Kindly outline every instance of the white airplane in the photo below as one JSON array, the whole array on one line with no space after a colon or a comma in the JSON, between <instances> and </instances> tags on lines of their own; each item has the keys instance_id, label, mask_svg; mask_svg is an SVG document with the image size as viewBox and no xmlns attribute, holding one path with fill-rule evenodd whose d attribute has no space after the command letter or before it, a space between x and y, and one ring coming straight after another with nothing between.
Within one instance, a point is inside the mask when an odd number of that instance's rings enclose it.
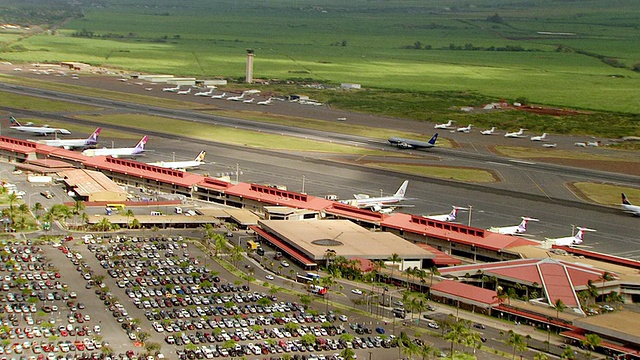
<instances>
[{"instance_id":1,"label":"white airplane","mask_svg":"<svg viewBox=\"0 0 640 360\"><path fill-rule=\"evenodd\" d=\"M634 205L631 204L624 193L621 194L622 198L622 204L621 204L625 211L630 213L636 216L640 216L640 206Z\"/></svg>"},{"instance_id":2,"label":"white airplane","mask_svg":"<svg viewBox=\"0 0 640 360\"><path fill-rule=\"evenodd\" d=\"M47 125L39 126L31 126L31 123L26 126L21 125L12 115L10 118L11 128L18 131L44 136L51 134L59 133L64 134L72 134L69 130L61 128L52 128Z\"/></svg>"},{"instance_id":3,"label":"white airplane","mask_svg":"<svg viewBox=\"0 0 640 360\"><path fill-rule=\"evenodd\" d=\"M527 232L527 223L530 221L539 221L538 219L527 217L520 217L523 219L519 225L503 227L493 227L488 229L488 231L495 232L500 234L511 235L521 234Z\"/></svg>"},{"instance_id":4,"label":"white airplane","mask_svg":"<svg viewBox=\"0 0 640 360\"><path fill-rule=\"evenodd\" d=\"M415 149L424 148L429 148L434 147L439 133L435 133L431 139L427 142L416 140L400 138L392 137L387 140L392 145L396 146L399 148L417 148Z\"/></svg>"},{"instance_id":5,"label":"white airplane","mask_svg":"<svg viewBox=\"0 0 640 360\"><path fill-rule=\"evenodd\" d=\"M197 96L210 96L212 95L215 88L216 87L211 87L208 91L195 93L194 95Z\"/></svg>"},{"instance_id":6,"label":"white airplane","mask_svg":"<svg viewBox=\"0 0 640 360\"><path fill-rule=\"evenodd\" d=\"M399 206L398 203L405 200L410 200L405 197L406 191L408 184L408 180L405 180L393 196L376 197L372 198L367 195L359 194L354 195L355 199L341 201L342 203L360 208L370 209L377 212L388 212L387 208L392 207L394 208Z\"/></svg>"},{"instance_id":7,"label":"white airplane","mask_svg":"<svg viewBox=\"0 0 640 360\"><path fill-rule=\"evenodd\" d=\"M448 120L448 122L446 123L441 124L437 124L433 127L436 129L450 129L453 122L453 120Z\"/></svg>"},{"instance_id":8,"label":"white airplane","mask_svg":"<svg viewBox=\"0 0 640 360\"><path fill-rule=\"evenodd\" d=\"M177 95L186 95L191 93L191 88L186 89L188 90L179 91L178 90Z\"/></svg>"},{"instance_id":9,"label":"white airplane","mask_svg":"<svg viewBox=\"0 0 640 360\"><path fill-rule=\"evenodd\" d=\"M436 215L422 216L429 219L440 221L449 222L455 221L457 216L458 210L468 210L468 208L459 207L453 206L453 208L451 212L447 214Z\"/></svg>"},{"instance_id":10,"label":"white airplane","mask_svg":"<svg viewBox=\"0 0 640 360\"><path fill-rule=\"evenodd\" d=\"M531 136L530 140L533 141L546 141L546 139L547 133L543 133L542 135L538 136Z\"/></svg>"},{"instance_id":11,"label":"white airplane","mask_svg":"<svg viewBox=\"0 0 640 360\"><path fill-rule=\"evenodd\" d=\"M519 131L515 132L508 132L503 136L510 138L518 138L527 137L522 135L526 129L520 128Z\"/></svg>"},{"instance_id":12,"label":"white airplane","mask_svg":"<svg viewBox=\"0 0 640 360\"><path fill-rule=\"evenodd\" d=\"M224 92L221 94L211 96L212 99L222 99L226 96L226 92Z\"/></svg>"},{"instance_id":13,"label":"white airplane","mask_svg":"<svg viewBox=\"0 0 640 360\"><path fill-rule=\"evenodd\" d=\"M98 139L101 129L99 126L88 138L84 139L64 139L42 140L37 142L50 146L56 147L60 147L65 149L70 150L78 148L84 148L84 149L97 146Z\"/></svg>"},{"instance_id":14,"label":"white airplane","mask_svg":"<svg viewBox=\"0 0 640 360\"><path fill-rule=\"evenodd\" d=\"M243 99L243 103L253 103L255 99L256 98L252 98L244 100Z\"/></svg>"},{"instance_id":15,"label":"white airplane","mask_svg":"<svg viewBox=\"0 0 640 360\"><path fill-rule=\"evenodd\" d=\"M227 100L232 101L242 101L244 99L245 93L244 91L241 95L237 96L228 97Z\"/></svg>"},{"instance_id":16,"label":"white airplane","mask_svg":"<svg viewBox=\"0 0 640 360\"><path fill-rule=\"evenodd\" d=\"M481 131L481 134L484 135L493 135L496 129L497 128L493 127L492 128L487 130Z\"/></svg>"},{"instance_id":17,"label":"white airplane","mask_svg":"<svg viewBox=\"0 0 640 360\"><path fill-rule=\"evenodd\" d=\"M600 145L600 141L595 141L591 142L587 142L587 144L586 145L590 147L598 147Z\"/></svg>"},{"instance_id":18,"label":"white airplane","mask_svg":"<svg viewBox=\"0 0 640 360\"><path fill-rule=\"evenodd\" d=\"M203 150L196 156L194 160L188 161L182 161L164 162L164 161L152 163L147 164L165 168L174 169L178 169L185 170L191 168L196 168L205 163L204 159L207 153Z\"/></svg>"},{"instance_id":19,"label":"white airplane","mask_svg":"<svg viewBox=\"0 0 640 360\"><path fill-rule=\"evenodd\" d=\"M176 92L180 91L180 85L176 85L175 87L167 87L162 89L163 92Z\"/></svg>"},{"instance_id":20,"label":"white airplane","mask_svg":"<svg viewBox=\"0 0 640 360\"><path fill-rule=\"evenodd\" d=\"M542 147L549 148L556 148L557 146L557 144L555 143L545 143L547 144L543 144Z\"/></svg>"},{"instance_id":21,"label":"white airplane","mask_svg":"<svg viewBox=\"0 0 640 360\"><path fill-rule=\"evenodd\" d=\"M110 156L115 158L124 157L134 157L140 155L145 151L144 147L148 139L148 136L144 136L137 144L134 148L112 148L90 149L84 150L82 153L83 155L91 157L100 156Z\"/></svg>"},{"instance_id":22,"label":"white airplane","mask_svg":"<svg viewBox=\"0 0 640 360\"><path fill-rule=\"evenodd\" d=\"M268 99L263 101L257 102L257 105L270 105L272 102L272 98L268 98Z\"/></svg>"},{"instance_id":23,"label":"white airplane","mask_svg":"<svg viewBox=\"0 0 640 360\"><path fill-rule=\"evenodd\" d=\"M583 240L584 232L587 231L595 232L597 230L589 229L590 228L577 227L578 231L575 235L567 237L557 238L547 238L546 241L549 241L556 245L563 246L576 246L582 244Z\"/></svg>"},{"instance_id":24,"label":"white airplane","mask_svg":"<svg viewBox=\"0 0 640 360\"><path fill-rule=\"evenodd\" d=\"M466 127L460 127L455 130L458 132L469 133L471 131L472 125L470 124Z\"/></svg>"}]
</instances>

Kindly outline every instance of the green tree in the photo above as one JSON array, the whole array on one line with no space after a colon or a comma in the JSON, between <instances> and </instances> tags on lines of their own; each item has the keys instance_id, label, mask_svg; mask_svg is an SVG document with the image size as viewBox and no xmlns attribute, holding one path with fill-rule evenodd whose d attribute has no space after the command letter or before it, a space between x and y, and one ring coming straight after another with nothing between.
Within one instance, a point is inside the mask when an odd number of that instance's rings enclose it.
<instances>
[{"instance_id":1,"label":"green tree","mask_svg":"<svg viewBox=\"0 0 640 360\"><path fill-rule=\"evenodd\" d=\"M573 349L571 346L567 346L561 355L561 359L575 360L575 354Z\"/></svg>"},{"instance_id":2,"label":"green tree","mask_svg":"<svg viewBox=\"0 0 640 360\"><path fill-rule=\"evenodd\" d=\"M509 337L506 342L507 345L512 347L513 350L512 355L513 355L512 359L515 359L516 353L516 352L520 351L524 351L527 347L527 344L525 340L524 336L521 335L516 333L512 330L508 331Z\"/></svg>"},{"instance_id":3,"label":"green tree","mask_svg":"<svg viewBox=\"0 0 640 360\"><path fill-rule=\"evenodd\" d=\"M559 318L559 312L563 312L567 307L561 299L557 299L554 303L553 307L556 309L556 318Z\"/></svg>"},{"instance_id":4,"label":"green tree","mask_svg":"<svg viewBox=\"0 0 640 360\"><path fill-rule=\"evenodd\" d=\"M596 334L590 333L585 336L585 339L582 340L581 343L587 350L587 359L591 359L592 352L600 345L602 341L600 337Z\"/></svg>"},{"instance_id":5,"label":"green tree","mask_svg":"<svg viewBox=\"0 0 640 360\"><path fill-rule=\"evenodd\" d=\"M451 343L450 347L451 357L453 360L454 352L454 346L457 344L465 344L467 341L467 336L470 330L465 326L463 322L456 322L451 325L450 330L443 338Z\"/></svg>"},{"instance_id":6,"label":"green tree","mask_svg":"<svg viewBox=\"0 0 640 360\"><path fill-rule=\"evenodd\" d=\"M391 270L391 278L393 279L394 274L395 266L396 263L400 263L402 260L402 258L396 253L392 253L392 254L387 260L391 262L393 264Z\"/></svg>"},{"instance_id":7,"label":"green tree","mask_svg":"<svg viewBox=\"0 0 640 360\"><path fill-rule=\"evenodd\" d=\"M346 347L340 352L340 356L346 360L354 360L355 358L355 353L353 350Z\"/></svg>"},{"instance_id":8,"label":"green tree","mask_svg":"<svg viewBox=\"0 0 640 360\"><path fill-rule=\"evenodd\" d=\"M533 359L536 360L548 360L548 356L545 354L541 352L539 352L535 354Z\"/></svg>"}]
</instances>

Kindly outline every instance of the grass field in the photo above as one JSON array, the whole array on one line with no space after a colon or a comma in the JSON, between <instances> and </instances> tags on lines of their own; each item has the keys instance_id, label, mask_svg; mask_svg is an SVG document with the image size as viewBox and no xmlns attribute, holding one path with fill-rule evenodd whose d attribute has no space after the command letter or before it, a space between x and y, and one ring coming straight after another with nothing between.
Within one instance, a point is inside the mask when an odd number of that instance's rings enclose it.
<instances>
[{"instance_id":1,"label":"grass field","mask_svg":"<svg viewBox=\"0 0 640 360\"><path fill-rule=\"evenodd\" d=\"M480 169L460 167L434 166L403 164L384 162L366 162L361 164L366 166L395 171L403 173L419 175L420 176L475 183L491 183L496 182L498 178L491 172L486 170Z\"/></svg>"},{"instance_id":2,"label":"grass field","mask_svg":"<svg viewBox=\"0 0 640 360\"><path fill-rule=\"evenodd\" d=\"M95 111L101 108L86 105L78 104L62 101L57 101L21 95L0 91L0 106L21 109L25 109L37 111L50 111L54 112L59 111Z\"/></svg>"},{"instance_id":3,"label":"grass field","mask_svg":"<svg viewBox=\"0 0 640 360\"><path fill-rule=\"evenodd\" d=\"M572 184L575 189L576 189L585 197L591 201L604 205L621 205L621 193L625 193L632 203L640 203L640 188L630 188L630 187L608 184L585 182L580 182Z\"/></svg>"},{"instance_id":4,"label":"grass field","mask_svg":"<svg viewBox=\"0 0 640 360\"><path fill-rule=\"evenodd\" d=\"M635 92L640 86L640 75L630 69L640 61L640 32L637 25L637 4L631 0L565 2L522 2L514 0L477 0L472 6L449 0L435 2L390 0L382 1L355 0L348 2L329 0L321 2L276 0L248 4L229 0L157 1L151 6L140 0L106 0L104 6L84 9L84 17L69 22L53 36L39 35L16 40L13 34L2 37L2 59L21 62L73 60L153 73L166 73L204 77L220 76L243 78L245 50L252 47L256 52L255 77L285 79L310 79L338 84L344 82L361 83L364 87L427 93L437 91L473 92L492 99L524 97L535 103L637 114L640 108ZM524 51L498 51L507 47ZM604 63L604 59L615 60L612 66ZM74 37L75 32L87 37Z\"/></svg>"}]
</instances>

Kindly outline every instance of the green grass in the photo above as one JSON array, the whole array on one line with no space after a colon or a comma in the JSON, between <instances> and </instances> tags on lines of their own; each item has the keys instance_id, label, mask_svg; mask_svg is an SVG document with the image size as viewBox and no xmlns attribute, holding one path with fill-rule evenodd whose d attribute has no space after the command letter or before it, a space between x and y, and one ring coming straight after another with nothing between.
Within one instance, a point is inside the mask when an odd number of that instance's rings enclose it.
<instances>
[{"instance_id":1,"label":"green grass","mask_svg":"<svg viewBox=\"0 0 640 360\"><path fill-rule=\"evenodd\" d=\"M640 203L640 188L634 188L623 186L599 183L583 182L578 182L571 185L584 197L595 203L606 205L621 205L621 193L625 193L632 203L635 201Z\"/></svg>"},{"instance_id":2,"label":"green grass","mask_svg":"<svg viewBox=\"0 0 640 360\"><path fill-rule=\"evenodd\" d=\"M85 8L83 17L67 23L55 36L36 35L8 44L0 55L3 59L20 62L73 60L137 71L204 77L221 76L241 78L244 74L245 49L252 48L256 51L255 77L283 79L304 78L334 83L357 82L368 88L424 93L435 91L473 93L492 99L526 97L532 102L561 106L636 114L640 112L640 103L634 93L640 86L640 75L628 69L640 60L640 32L637 25L637 4L632 0L616 0L615 4L592 0L581 1L579 10L572 2L524 2L513 0L479 0L470 5L448 0L436 2L390 0L385 2L358 0L350 2L327 0L319 4L304 0L294 2L279 0L242 4L232 0L178 2L174 0L157 1L152 7L139 0L106 0L107 6ZM451 43L454 47L489 47L520 46L527 52L448 50ZM612 68L593 56L578 54L577 50L616 59L627 68ZM97 35L92 39L72 37L73 33L85 29ZM432 50L412 50L404 48L417 42L431 46ZM538 31L576 33L571 36L540 35ZM503 23L487 22L487 17L498 13ZM555 52L557 44L564 46L572 52Z\"/></svg>"},{"instance_id":3,"label":"green grass","mask_svg":"<svg viewBox=\"0 0 640 360\"><path fill-rule=\"evenodd\" d=\"M371 167L373 167L410 174L428 177L444 179L467 182L482 183L492 183L498 181L498 177L490 171L480 169L460 167L453 167L425 165L420 165L404 164L385 162L364 162L359 164Z\"/></svg>"},{"instance_id":4,"label":"green grass","mask_svg":"<svg viewBox=\"0 0 640 360\"><path fill-rule=\"evenodd\" d=\"M637 164L639 161L635 160L633 156L629 157L627 153L622 152L616 155L608 154L596 154L578 150L539 149L535 149L523 147L507 146L496 146L495 150L499 153L505 156L524 159L549 158L584 160L593 160L624 161Z\"/></svg>"},{"instance_id":5,"label":"green grass","mask_svg":"<svg viewBox=\"0 0 640 360\"><path fill-rule=\"evenodd\" d=\"M51 100L35 97L21 95L0 91L0 106L21 109L37 111L49 111L53 112L68 111L98 111L100 108L87 105L78 104L62 101Z\"/></svg>"}]
</instances>

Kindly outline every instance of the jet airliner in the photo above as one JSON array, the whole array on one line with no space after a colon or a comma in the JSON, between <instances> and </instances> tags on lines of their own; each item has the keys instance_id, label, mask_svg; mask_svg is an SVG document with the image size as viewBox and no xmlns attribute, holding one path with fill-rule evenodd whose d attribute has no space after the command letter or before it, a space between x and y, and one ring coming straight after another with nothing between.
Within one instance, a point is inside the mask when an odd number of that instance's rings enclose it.
<instances>
[{"instance_id":1,"label":"jet airliner","mask_svg":"<svg viewBox=\"0 0 640 360\"><path fill-rule=\"evenodd\" d=\"M625 194L623 193L621 194L622 198L622 206L625 211L630 213L636 216L640 216L640 206L636 205L632 205L628 200Z\"/></svg>"},{"instance_id":2,"label":"jet airliner","mask_svg":"<svg viewBox=\"0 0 640 360\"><path fill-rule=\"evenodd\" d=\"M86 149L87 148L95 147L98 143L98 139L101 129L99 126L88 138L84 139L63 139L43 140L39 140L38 142L46 145L56 147L60 147L69 150L80 148Z\"/></svg>"},{"instance_id":3,"label":"jet airliner","mask_svg":"<svg viewBox=\"0 0 640 360\"><path fill-rule=\"evenodd\" d=\"M438 133L437 133L427 142L417 140L400 138L394 137L389 138L388 141L391 145L397 146L399 148L417 148L415 149L424 148L430 148L434 147L437 139Z\"/></svg>"},{"instance_id":4,"label":"jet airliner","mask_svg":"<svg viewBox=\"0 0 640 360\"><path fill-rule=\"evenodd\" d=\"M408 180L405 180L395 194L391 196L373 197L373 198L360 194L354 195L355 199L345 200L341 201L342 203L360 208L370 209L377 212L384 211L385 208L396 207L400 206L398 203L405 200L410 200L405 197L406 191L408 184Z\"/></svg>"},{"instance_id":5,"label":"jet airliner","mask_svg":"<svg viewBox=\"0 0 640 360\"><path fill-rule=\"evenodd\" d=\"M115 158L124 157L133 157L141 155L145 151L144 147L148 139L148 136L144 136L138 143L135 147L131 148L112 148L90 149L84 150L82 153L83 155L92 157L97 156L110 156Z\"/></svg>"},{"instance_id":6,"label":"jet airliner","mask_svg":"<svg viewBox=\"0 0 640 360\"><path fill-rule=\"evenodd\" d=\"M459 210L468 210L468 208L453 206L453 208L451 212L447 214L435 215L431 215L423 216L426 218L439 221L450 222L456 220L457 214Z\"/></svg>"},{"instance_id":7,"label":"jet airliner","mask_svg":"<svg viewBox=\"0 0 640 360\"><path fill-rule=\"evenodd\" d=\"M529 221L539 221L538 219L527 217L522 217L522 221L519 225L502 227L493 227L488 229L489 231L507 235L513 235L525 233L527 230L527 225Z\"/></svg>"},{"instance_id":8,"label":"jet airliner","mask_svg":"<svg viewBox=\"0 0 640 360\"><path fill-rule=\"evenodd\" d=\"M24 126L19 123L12 115L10 119L12 129L23 132L44 136L51 134L57 133L66 134L72 134L69 130L61 128L52 128L47 125L39 126Z\"/></svg>"},{"instance_id":9,"label":"jet airliner","mask_svg":"<svg viewBox=\"0 0 640 360\"><path fill-rule=\"evenodd\" d=\"M204 159L207 153L203 150L196 156L194 160L188 161L181 161L163 162L163 161L152 163L147 164L165 168L176 169L183 169L196 168L203 164L204 164Z\"/></svg>"}]
</instances>

